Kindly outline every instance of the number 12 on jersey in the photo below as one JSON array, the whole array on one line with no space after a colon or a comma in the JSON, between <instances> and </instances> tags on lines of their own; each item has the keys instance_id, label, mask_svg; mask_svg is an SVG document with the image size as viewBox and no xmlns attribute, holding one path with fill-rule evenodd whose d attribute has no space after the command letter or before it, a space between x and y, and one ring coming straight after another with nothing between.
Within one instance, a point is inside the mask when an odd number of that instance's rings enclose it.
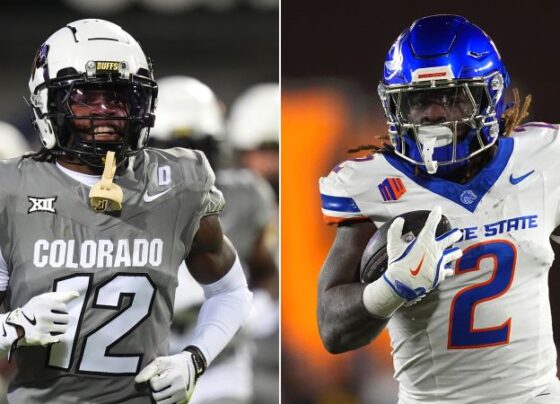
<instances>
[{"instance_id":1,"label":"number 12 on jersey","mask_svg":"<svg viewBox=\"0 0 560 404\"><path fill-rule=\"evenodd\" d=\"M511 327L511 317L498 326L474 329L475 313L477 305L497 298L504 294L511 286L516 266L517 252L515 245L508 240L493 240L475 244L465 249L463 255L457 263L456 268L456 275L468 272L481 270L482 259L493 259L493 270L489 280L466 287L459 291L455 296L451 304L449 324L448 349L469 349L508 344Z\"/></svg>"},{"instance_id":2,"label":"number 12 on jersey","mask_svg":"<svg viewBox=\"0 0 560 404\"><path fill-rule=\"evenodd\" d=\"M84 335L80 352L76 352L78 339L86 313L86 306L91 293L93 274L78 274L54 280L53 291L79 291L81 296L68 303L69 319L68 329L60 342L51 346L48 359L48 366L69 371L76 357L78 362L75 370L81 373L133 375L139 372L141 364L142 353L132 353L113 355L109 353L111 348L137 328L150 314L156 289L154 284L147 274L125 273L117 273L109 279L96 287L93 296L92 309L111 310L117 313L109 319ZM130 298L130 304L121 310L124 297Z\"/></svg>"}]
</instances>

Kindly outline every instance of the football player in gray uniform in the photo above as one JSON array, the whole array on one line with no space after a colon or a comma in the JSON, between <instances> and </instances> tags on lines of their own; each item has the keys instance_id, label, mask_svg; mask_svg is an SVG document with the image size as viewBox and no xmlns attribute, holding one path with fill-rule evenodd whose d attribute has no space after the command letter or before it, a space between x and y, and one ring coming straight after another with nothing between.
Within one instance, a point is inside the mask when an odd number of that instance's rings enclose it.
<instances>
[{"instance_id":1,"label":"football player in gray uniform","mask_svg":"<svg viewBox=\"0 0 560 404\"><path fill-rule=\"evenodd\" d=\"M7 312L0 316L0 348L17 360L18 371L9 388L8 401L31 403L55 402L60 403L185 403L190 399L197 379L238 330L250 310L251 295L236 252L222 231L218 216L224 204L222 193L214 186L215 175L203 153L179 148L164 150L145 148L149 130L153 125L157 91L150 62L136 41L119 26L103 20L88 19L72 22L53 34L40 48L33 63L30 81L30 103L43 148L34 154L0 163L0 219L3 225L0 234L0 295ZM168 355L167 350L178 268L184 259L192 275L202 286L206 298L189 346L178 354Z\"/></svg>"}]
</instances>

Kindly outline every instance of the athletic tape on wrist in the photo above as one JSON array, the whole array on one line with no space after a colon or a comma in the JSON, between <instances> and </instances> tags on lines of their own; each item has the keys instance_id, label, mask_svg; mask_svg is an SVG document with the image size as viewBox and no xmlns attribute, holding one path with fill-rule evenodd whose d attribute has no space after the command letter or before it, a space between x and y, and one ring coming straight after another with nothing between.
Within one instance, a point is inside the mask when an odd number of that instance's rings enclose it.
<instances>
[{"instance_id":1,"label":"athletic tape on wrist","mask_svg":"<svg viewBox=\"0 0 560 404\"><path fill-rule=\"evenodd\" d=\"M364 305L367 311L374 316L385 319L391 317L396 311L399 308L404 304L405 300L396 294L382 277L367 285L364 289L362 297Z\"/></svg>"}]
</instances>

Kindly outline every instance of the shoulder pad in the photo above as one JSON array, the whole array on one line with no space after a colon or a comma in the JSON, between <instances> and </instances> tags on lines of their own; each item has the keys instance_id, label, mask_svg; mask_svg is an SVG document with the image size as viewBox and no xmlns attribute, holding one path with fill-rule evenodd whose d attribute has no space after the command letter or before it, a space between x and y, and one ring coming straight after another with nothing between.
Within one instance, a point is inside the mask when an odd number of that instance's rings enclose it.
<instances>
[{"instance_id":1,"label":"shoulder pad","mask_svg":"<svg viewBox=\"0 0 560 404\"><path fill-rule=\"evenodd\" d=\"M178 147L168 149L163 149L145 148L146 152L156 156L157 160L162 161L167 161L172 162L180 166L182 178L182 186L187 189L194 191L199 191L208 192L214 185L215 179L215 175L204 153L198 150L194 150Z\"/></svg>"},{"instance_id":2,"label":"shoulder pad","mask_svg":"<svg viewBox=\"0 0 560 404\"><path fill-rule=\"evenodd\" d=\"M349 160L343 162L334 167L327 177L322 177L319 181L323 218L327 224L332 224L355 220L364 220L369 218L360 210L354 198L366 192L371 185L371 176L366 175L375 171L376 159L373 154L366 157Z\"/></svg>"},{"instance_id":3,"label":"shoulder pad","mask_svg":"<svg viewBox=\"0 0 560 404\"><path fill-rule=\"evenodd\" d=\"M515 128L511 136L515 142L515 153L517 161L527 161L534 165L539 164L547 166L556 161L557 157L560 152L560 141L559 126L557 125L540 122L531 122Z\"/></svg>"},{"instance_id":4,"label":"shoulder pad","mask_svg":"<svg viewBox=\"0 0 560 404\"><path fill-rule=\"evenodd\" d=\"M515 128L510 136L518 143L526 143L527 146L535 148L542 148L543 146L547 146L553 143L558 143L558 138L559 126L555 124L551 124L542 122L530 122Z\"/></svg>"},{"instance_id":5,"label":"shoulder pad","mask_svg":"<svg viewBox=\"0 0 560 404\"><path fill-rule=\"evenodd\" d=\"M20 156L15 158L0 160L0 187L4 194L17 193L21 184L20 182L23 170L28 169L36 164L36 162L29 158L24 158Z\"/></svg>"}]
</instances>

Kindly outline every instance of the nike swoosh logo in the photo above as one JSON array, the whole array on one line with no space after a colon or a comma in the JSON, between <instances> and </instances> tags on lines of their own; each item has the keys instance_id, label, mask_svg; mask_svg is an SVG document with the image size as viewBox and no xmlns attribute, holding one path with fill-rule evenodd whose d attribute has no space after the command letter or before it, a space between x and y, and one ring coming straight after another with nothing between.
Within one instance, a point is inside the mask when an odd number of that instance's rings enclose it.
<instances>
[{"instance_id":1,"label":"nike swoosh logo","mask_svg":"<svg viewBox=\"0 0 560 404\"><path fill-rule=\"evenodd\" d=\"M423 255L421 260L418 266L413 271L411 268L410 272L412 276L417 276L420 271L422 265L424 260L424 255Z\"/></svg>"},{"instance_id":2,"label":"nike swoosh logo","mask_svg":"<svg viewBox=\"0 0 560 404\"><path fill-rule=\"evenodd\" d=\"M171 188L168 188L168 189L162 192L152 195L148 195L148 192L144 193L143 198L144 202L146 202L148 203L153 201L157 199L165 194L171 190Z\"/></svg>"},{"instance_id":3,"label":"nike swoosh logo","mask_svg":"<svg viewBox=\"0 0 560 404\"><path fill-rule=\"evenodd\" d=\"M534 170L531 171L521 176L516 178L511 173L509 179L511 184L514 185L518 184L519 183L528 177L536 171Z\"/></svg>"},{"instance_id":4,"label":"nike swoosh logo","mask_svg":"<svg viewBox=\"0 0 560 404\"><path fill-rule=\"evenodd\" d=\"M34 315L32 320L22 311L23 316L25 317L27 321L33 325L36 325L36 319Z\"/></svg>"}]
</instances>

